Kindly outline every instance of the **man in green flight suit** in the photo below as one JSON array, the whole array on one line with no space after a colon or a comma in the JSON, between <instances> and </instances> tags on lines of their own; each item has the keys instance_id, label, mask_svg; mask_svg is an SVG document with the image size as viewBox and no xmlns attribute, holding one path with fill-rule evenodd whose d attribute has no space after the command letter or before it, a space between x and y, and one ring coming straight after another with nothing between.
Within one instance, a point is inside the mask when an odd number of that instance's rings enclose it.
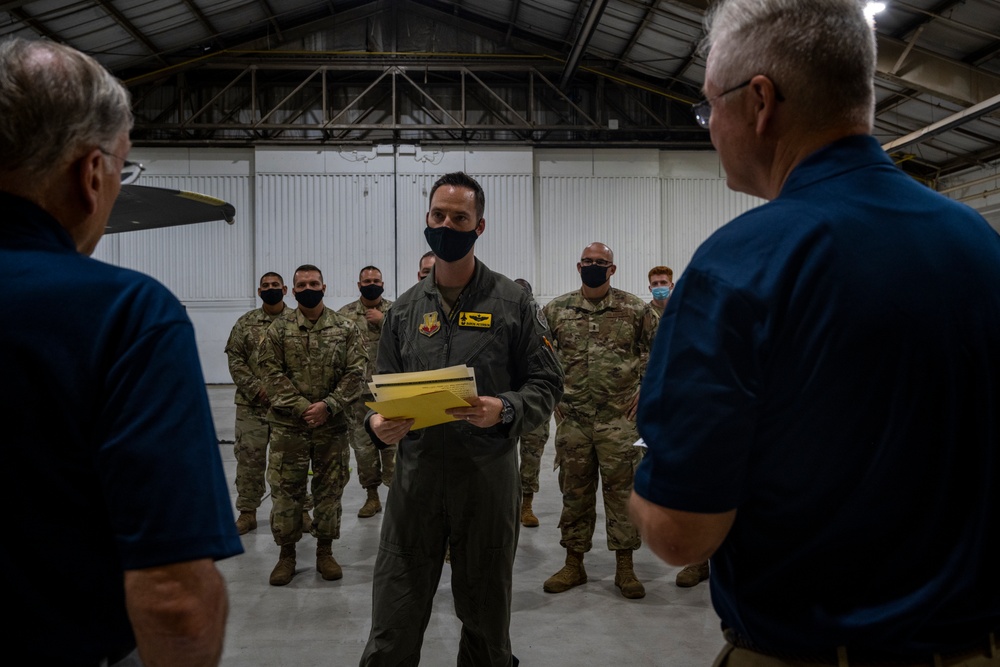
<instances>
[{"instance_id":1,"label":"man in green flight suit","mask_svg":"<svg viewBox=\"0 0 1000 667\"><path fill-rule=\"evenodd\" d=\"M509 667L518 663L512 655L509 632L513 563L519 527L520 492L516 438L545 421L562 392L562 372L548 340L549 330L533 300L514 282L488 268L474 257L474 245L485 228L485 198L480 184L462 172L441 177L432 188L424 235L438 259L429 276L399 297L387 315L378 352L377 373L424 371L465 363L475 369L478 395L468 407L448 410L458 420L411 432L412 419L387 420L377 414L369 415L368 426L378 444L398 444L395 480L387 501L374 577L372 630L360 663L363 667L416 664L447 550L450 546L453 591L456 613L463 624L457 664L461 667Z\"/></svg>"}]
</instances>

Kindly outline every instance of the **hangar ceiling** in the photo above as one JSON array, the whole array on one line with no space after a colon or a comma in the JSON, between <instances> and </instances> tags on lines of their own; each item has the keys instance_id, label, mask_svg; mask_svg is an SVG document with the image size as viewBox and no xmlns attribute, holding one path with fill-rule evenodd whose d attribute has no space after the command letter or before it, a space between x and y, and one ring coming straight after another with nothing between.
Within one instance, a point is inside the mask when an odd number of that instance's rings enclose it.
<instances>
[{"instance_id":1,"label":"hangar ceiling","mask_svg":"<svg viewBox=\"0 0 1000 667\"><path fill-rule=\"evenodd\" d=\"M689 106L700 97L705 62L698 52L706 0L76 0L0 1L0 38L11 35L57 40L91 54L129 84L137 116L133 139L137 145L501 144L544 146L610 146L710 149L708 133L696 125ZM1000 4L994 0L886 0L887 9L877 17L876 135L902 168L930 182L1000 162Z\"/></svg>"}]
</instances>

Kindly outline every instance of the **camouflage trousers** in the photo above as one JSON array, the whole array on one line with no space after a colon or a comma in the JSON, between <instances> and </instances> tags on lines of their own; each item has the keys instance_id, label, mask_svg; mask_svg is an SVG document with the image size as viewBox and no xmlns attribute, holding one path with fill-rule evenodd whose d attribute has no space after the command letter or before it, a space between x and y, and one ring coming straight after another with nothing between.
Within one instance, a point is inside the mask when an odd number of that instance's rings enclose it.
<instances>
[{"instance_id":1,"label":"camouflage trousers","mask_svg":"<svg viewBox=\"0 0 1000 667\"><path fill-rule=\"evenodd\" d=\"M563 497L563 507L560 519L561 546L572 551L587 552L591 549L596 522L596 493L600 476L606 519L607 543L610 550L638 549L641 543L638 531L629 521L627 508L633 485L635 470L644 452L632 444L638 439L635 423L622 417L606 422L581 423L568 418L558 423L555 444L560 487Z\"/></svg>"},{"instance_id":2,"label":"camouflage trousers","mask_svg":"<svg viewBox=\"0 0 1000 667\"><path fill-rule=\"evenodd\" d=\"M341 502L344 489L349 479L350 453L348 432L340 428L321 427L316 429L308 429L272 424L267 476L272 496L271 525L273 537L278 545L298 543L304 532L312 532L319 539L339 539L342 509ZM306 508L308 474L311 465L313 473L311 488L314 507L312 526L302 526L302 512Z\"/></svg>"},{"instance_id":3,"label":"camouflage trousers","mask_svg":"<svg viewBox=\"0 0 1000 667\"><path fill-rule=\"evenodd\" d=\"M544 424L534 430L521 435L519 445L520 464L519 462L520 484L522 494L533 494L539 491L540 462L545 446L550 434L550 421L547 420Z\"/></svg>"},{"instance_id":4,"label":"camouflage trousers","mask_svg":"<svg viewBox=\"0 0 1000 667\"><path fill-rule=\"evenodd\" d=\"M383 482L388 488L391 484L395 465L396 446L393 446L380 450L374 445L364 426L364 420L368 410L363 401L372 399L363 396L347 409L350 434L350 446L354 452L359 481L362 487L367 488L376 487Z\"/></svg>"},{"instance_id":5,"label":"camouflage trousers","mask_svg":"<svg viewBox=\"0 0 1000 667\"><path fill-rule=\"evenodd\" d=\"M237 493L236 510L253 512L260 506L265 493L265 472L267 461L267 449L270 431L269 423L266 418L267 409L236 404L234 456L236 460L236 478L235 482Z\"/></svg>"}]
</instances>

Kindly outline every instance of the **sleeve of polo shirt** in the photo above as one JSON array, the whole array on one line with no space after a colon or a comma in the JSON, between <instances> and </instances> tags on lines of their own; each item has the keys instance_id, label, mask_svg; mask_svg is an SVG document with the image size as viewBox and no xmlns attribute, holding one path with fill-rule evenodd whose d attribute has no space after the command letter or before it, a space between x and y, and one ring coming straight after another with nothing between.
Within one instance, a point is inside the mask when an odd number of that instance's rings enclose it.
<instances>
[{"instance_id":1,"label":"sleeve of polo shirt","mask_svg":"<svg viewBox=\"0 0 1000 667\"><path fill-rule=\"evenodd\" d=\"M690 267L679 282L659 325L640 395L638 429L649 450L637 470L634 489L640 496L660 506L689 512L720 513L736 508L744 494L747 465L754 436L756 412L754 406L760 378L757 338L763 313L736 290L719 279Z\"/></svg>"},{"instance_id":2,"label":"sleeve of polo shirt","mask_svg":"<svg viewBox=\"0 0 1000 667\"><path fill-rule=\"evenodd\" d=\"M97 422L99 447L96 465L123 569L138 569L204 558L220 559L243 552L234 526L228 490L191 323L176 300L152 281L136 293L124 321L107 374L105 408Z\"/></svg>"}]
</instances>

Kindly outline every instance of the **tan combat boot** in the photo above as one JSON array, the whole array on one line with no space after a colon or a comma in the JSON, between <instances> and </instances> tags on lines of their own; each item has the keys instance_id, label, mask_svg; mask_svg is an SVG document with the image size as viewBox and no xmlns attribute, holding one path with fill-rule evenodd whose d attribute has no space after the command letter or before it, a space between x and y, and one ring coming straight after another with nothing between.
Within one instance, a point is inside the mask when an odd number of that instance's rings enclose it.
<instances>
[{"instance_id":1,"label":"tan combat boot","mask_svg":"<svg viewBox=\"0 0 1000 667\"><path fill-rule=\"evenodd\" d=\"M699 583L708 579L710 570L708 560L700 563L689 565L685 567L677 574L675 582L678 587L691 587L695 586Z\"/></svg>"},{"instance_id":2,"label":"tan combat boot","mask_svg":"<svg viewBox=\"0 0 1000 667\"><path fill-rule=\"evenodd\" d=\"M256 529L257 526L256 511L241 511L239 516L236 520L235 524L239 534L242 535L247 533L252 530Z\"/></svg>"},{"instance_id":3,"label":"tan combat boot","mask_svg":"<svg viewBox=\"0 0 1000 667\"><path fill-rule=\"evenodd\" d=\"M329 581L342 579L343 573L342 569L332 555L332 539L319 539L317 544L316 557L316 569L321 575L323 579Z\"/></svg>"},{"instance_id":4,"label":"tan combat boot","mask_svg":"<svg viewBox=\"0 0 1000 667\"><path fill-rule=\"evenodd\" d=\"M639 599L645 597L645 591L642 583L638 581L634 572L633 565L633 550L616 550L616 567L615 584L621 591L623 596L628 599Z\"/></svg>"},{"instance_id":5,"label":"tan combat boot","mask_svg":"<svg viewBox=\"0 0 1000 667\"><path fill-rule=\"evenodd\" d=\"M523 526L528 527L539 527L539 522L532 510L532 506L533 494L527 493L528 494L523 494L520 520Z\"/></svg>"},{"instance_id":6,"label":"tan combat boot","mask_svg":"<svg viewBox=\"0 0 1000 667\"><path fill-rule=\"evenodd\" d=\"M270 585L277 586L287 585L291 581L295 574L296 558L296 548L294 543L290 544L282 545L278 561L270 575L269 581Z\"/></svg>"},{"instance_id":7,"label":"tan combat boot","mask_svg":"<svg viewBox=\"0 0 1000 667\"><path fill-rule=\"evenodd\" d=\"M357 516L360 518L368 518L372 517L382 509L378 493L378 486L366 487L367 495L367 500L359 511Z\"/></svg>"},{"instance_id":8,"label":"tan combat boot","mask_svg":"<svg viewBox=\"0 0 1000 667\"><path fill-rule=\"evenodd\" d=\"M587 576L583 564L583 553L567 549L567 554L565 564L563 568L544 582L543 591L550 593L560 593L568 590L573 587L587 582Z\"/></svg>"}]
</instances>

